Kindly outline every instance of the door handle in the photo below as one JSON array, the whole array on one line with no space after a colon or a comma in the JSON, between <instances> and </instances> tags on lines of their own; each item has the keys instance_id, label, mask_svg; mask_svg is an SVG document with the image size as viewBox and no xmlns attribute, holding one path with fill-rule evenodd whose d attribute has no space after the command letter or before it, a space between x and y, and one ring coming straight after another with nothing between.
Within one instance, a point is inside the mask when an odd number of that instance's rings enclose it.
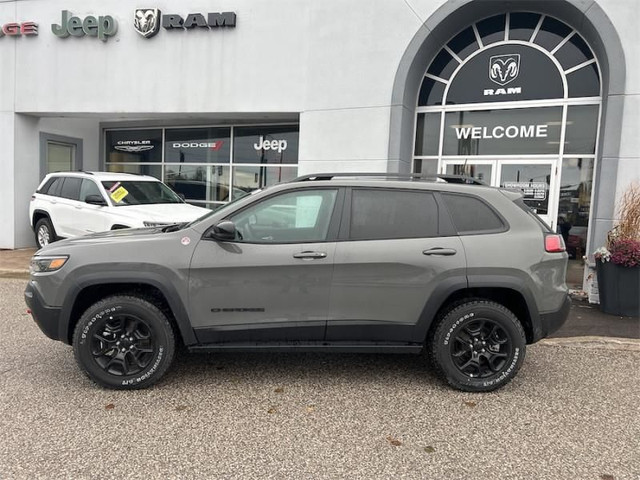
<instances>
[{"instance_id":1,"label":"door handle","mask_svg":"<svg viewBox=\"0 0 640 480\"><path fill-rule=\"evenodd\" d=\"M423 251L423 255L428 255L449 256L457 254L457 250L450 248L435 247Z\"/></svg>"},{"instance_id":2,"label":"door handle","mask_svg":"<svg viewBox=\"0 0 640 480\"><path fill-rule=\"evenodd\" d=\"M305 251L303 252L297 253L293 255L294 258L303 259L317 259L324 258L328 255L327 254L323 252L309 251Z\"/></svg>"},{"instance_id":3,"label":"door handle","mask_svg":"<svg viewBox=\"0 0 640 480\"><path fill-rule=\"evenodd\" d=\"M81 209L84 207L81 205L76 205L75 208L77 209Z\"/></svg>"}]
</instances>

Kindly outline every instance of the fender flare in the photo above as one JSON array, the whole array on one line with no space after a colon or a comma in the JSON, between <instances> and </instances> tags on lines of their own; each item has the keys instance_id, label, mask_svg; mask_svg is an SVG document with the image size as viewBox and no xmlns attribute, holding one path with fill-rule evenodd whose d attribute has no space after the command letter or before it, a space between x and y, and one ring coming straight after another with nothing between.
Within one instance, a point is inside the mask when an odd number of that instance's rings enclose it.
<instances>
[{"instance_id":1,"label":"fender flare","mask_svg":"<svg viewBox=\"0 0 640 480\"><path fill-rule=\"evenodd\" d=\"M483 288L497 288L514 291L522 296L526 304L530 316L533 338L541 338L542 332L540 321L540 315L533 295L530 288L526 285L525 280L516 275L502 274L490 274L486 275L472 275L451 277L440 282L427 301L414 330L414 341L423 342L435 320L438 312L445 304L446 300L454 294L465 290Z\"/></svg>"},{"instance_id":2,"label":"fender flare","mask_svg":"<svg viewBox=\"0 0 640 480\"><path fill-rule=\"evenodd\" d=\"M187 311L175 287L170 283L159 272L128 272L110 272L106 274L98 272L84 275L77 278L70 287L62 305L59 326L59 338L65 343L70 344L69 325L73 308L81 291L88 287L99 285L130 284L132 283L149 285L158 289L164 296L173 314L185 345L192 345L198 343L190 322Z\"/></svg>"}]
</instances>

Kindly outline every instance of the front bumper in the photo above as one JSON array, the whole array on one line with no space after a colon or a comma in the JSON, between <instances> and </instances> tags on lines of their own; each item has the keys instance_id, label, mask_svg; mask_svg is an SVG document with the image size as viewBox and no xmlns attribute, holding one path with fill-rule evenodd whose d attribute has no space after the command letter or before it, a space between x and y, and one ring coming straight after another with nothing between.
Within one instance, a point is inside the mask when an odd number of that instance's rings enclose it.
<instances>
[{"instance_id":1,"label":"front bumper","mask_svg":"<svg viewBox=\"0 0 640 480\"><path fill-rule=\"evenodd\" d=\"M26 288L24 293L25 301L31 312L33 319L45 335L50 338L56 340L61 340L59 333L59 320L61 312L61 307L51 307L46 305L36 287L30 281Z\"/></svg>"},{"instance_id":2,"label":"front bumper","mask_svg":"<svg viewBox=\"0 0 640 480\"><path fill-rule=\"evenodd\" d=\"M566 321L570 312L571 302L569 295L567 295L564 300L559 310L542 314L540 314L540 329L539 336L533 341L537 341L550 335L562 327Z\"/></svg>"}]
</instances>

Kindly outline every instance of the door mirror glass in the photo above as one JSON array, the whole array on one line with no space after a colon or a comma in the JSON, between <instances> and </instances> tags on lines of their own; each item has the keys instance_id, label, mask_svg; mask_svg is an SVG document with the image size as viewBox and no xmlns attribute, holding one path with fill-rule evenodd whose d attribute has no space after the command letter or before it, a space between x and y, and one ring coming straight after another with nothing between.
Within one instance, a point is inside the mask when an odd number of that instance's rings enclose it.
<instances>
[{"instance_id":1,"label":"door mirror glass","mask_svg":"<svg viewBox=\"0 0 640 480\"><path fill-rule=\"evenodd\" d=\"M106 206L107 204L103 197L101 195L89 194L91 195L87 195L84 199L85 203L101 206Z\"/></svg>"},{"instance_id":2,"label":"door mirror glass","mask_svg":"<svg viewBox=\"0 0 640 480\"><path fill-rule=\"evenodd\" d=\"M226 220L219 223L213 226L209 234L210 237L220 240L229 241L236 239L236 228L235 224L231 221Z\"/></svg>"}]
</instances>

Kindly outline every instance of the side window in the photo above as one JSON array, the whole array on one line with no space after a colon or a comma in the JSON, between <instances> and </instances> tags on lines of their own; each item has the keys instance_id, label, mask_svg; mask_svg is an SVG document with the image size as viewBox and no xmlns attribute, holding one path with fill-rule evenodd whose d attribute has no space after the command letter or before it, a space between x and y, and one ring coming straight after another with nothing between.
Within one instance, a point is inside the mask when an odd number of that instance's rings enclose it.
<instances>
[{"instance_id":1,"label":"side window","mask_svg":"<svg viewBox=\"0 0 640 480\"><path fill-rule=\"evenodd\" d=\"M83 179L80 190L80 194L79 199L84 202L86 201L86 197L90 195L97 195L103 198L103 196L95 182L91 180L87 179Z\"/></svg>"},{"instance_id":2,"label":"side window","mask_svg":"<svg viewBox=\"0 0 640 480\"><path fill-rule=\"evenodd\" d=\"M265 200L242 211L230 218L236 225L238 240L249 243L288 243L319 242L326 241L330 222L337 195L337 190L333 189L321 190L306 190L282 194Z\"/></svg>"},{"instance_id":3,"label":"side window","mask_svg":"<svg viewBox=\"0 0 640 480\"><path fill-rule=\"evenodd\" d=\"M57 178L53 177L52 177L39 189L35 193L47 194L51 186Z\"/></svg>"},{"instance_id":4,"label":"side window","mask_svg":"<svg viewBox=\"0 0 640 480\"><path fill-rule=\"evenodd\" d=\"M65 177L55 177L50 179L47 183L42 189L40 193L46 194L52 196L60 196L60 191Z\"/></svg>"},{"instance_id":5,"label":"side window","mask_svg":"<svg viewBox=\"0 0 640 480\"><path fill-rule=\"evenodd\" d=\"M79 193L82 179L74 177L65 177L60 194L60 197L75 200L79 200Z\"/></svg>"},{"instance_id":6,"label":"side window","mask_svg":"<svg viewBox=\"0 0 640 480\"><path fill-rule=\"evenodd\" d=\"M354 189L352 195L350 231L350 239L357 240L417 238L438 236L438 206L433 196L430 192L375 189Z\"/></svg>"},{"instance_id":7,"label":"side window","mask_svg":"<svg viewBox=\"0 0 640 480\"><path fill-rule=\"evenodd\" d=\"M478 198L466 195L448 194L442 194L452 218L455 227L459 234L472 233L486 233L491 232L504 231L506 227L498 215L485 203Z\"/></svg>"}]
</instances>

